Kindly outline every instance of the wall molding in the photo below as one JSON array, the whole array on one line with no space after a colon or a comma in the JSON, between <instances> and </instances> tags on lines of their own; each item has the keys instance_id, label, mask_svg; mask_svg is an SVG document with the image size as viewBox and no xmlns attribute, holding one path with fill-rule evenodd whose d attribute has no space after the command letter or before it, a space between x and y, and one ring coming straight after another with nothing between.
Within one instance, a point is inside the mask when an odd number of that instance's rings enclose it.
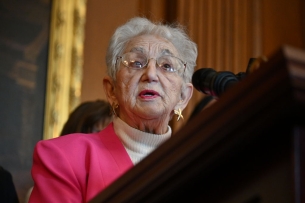
<instances>
[{"instance_id":1,"label":"wall molding","mask_svg":"<svg viewBox=\"0 0 305 203\"><path fill-rule=\"evenodd\" d=\"M73 1L65 0L54 0L52 3L52 7L50 27L50 31L49 52L48 61L47 82L45 104L44 126L43 139L48 139L58 137L64 124L68 118L70 112L80 103L83 59L83 50L84 32L86 9L86 0L77 0Z\"/></svg>"}]
</instances>

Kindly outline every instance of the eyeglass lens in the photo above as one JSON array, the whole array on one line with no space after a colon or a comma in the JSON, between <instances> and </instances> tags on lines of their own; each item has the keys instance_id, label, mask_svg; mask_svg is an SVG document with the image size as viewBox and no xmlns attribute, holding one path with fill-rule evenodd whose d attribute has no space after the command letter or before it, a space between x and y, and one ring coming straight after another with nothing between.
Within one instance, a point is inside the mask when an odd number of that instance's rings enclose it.
<instances>
[{"instance_id":1,"label":"eyeglass lens","mask_svg":"<svg viewBox=\"0 0 305 203\"><path fill-rule=\"evenodd\" d=\"M146 55L140 53L128 52L129 53L125 53L122 57L122 63L126 66L135 69L141 69L145 67L148 63L148 59L146 56ZM159 67L168 72L175 72L185 65L177 58L172 56L167 55L163 55L159 57L158 57L156 61L156 62L158 66Z\"/></svg>"}]
</instances>

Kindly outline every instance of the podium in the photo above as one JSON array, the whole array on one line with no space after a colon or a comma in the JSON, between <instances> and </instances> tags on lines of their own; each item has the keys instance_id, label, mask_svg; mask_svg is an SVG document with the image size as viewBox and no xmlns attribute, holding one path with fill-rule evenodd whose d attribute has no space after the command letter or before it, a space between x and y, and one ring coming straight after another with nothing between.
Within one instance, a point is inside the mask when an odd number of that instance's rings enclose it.
<instances>
[{"instance_id":1,"label":"podium","mask_svg":"<svg viewBox=\"0 0 305 203\"><path fill-rule=\"evenodd\" d=\"M213 106L200 113L169 140L163 144L137 165L123 175L107 188L90 201L90 203L113 203L132 202L141 203L182 202L231 203L300 203L305 202L305 52L289 46L284 46L270 56L268 62L261 64L260 68L226 91Z\"/></svg>"}]
</instances>

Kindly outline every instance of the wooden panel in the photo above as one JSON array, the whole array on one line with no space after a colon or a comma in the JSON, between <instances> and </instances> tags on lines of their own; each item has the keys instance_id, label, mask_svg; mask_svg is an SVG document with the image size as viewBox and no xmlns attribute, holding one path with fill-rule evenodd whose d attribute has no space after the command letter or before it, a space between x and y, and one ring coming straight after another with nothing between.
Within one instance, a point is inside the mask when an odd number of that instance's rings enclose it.
<instances>
[{"instance_id":1,"label":"wooden panel","mask_svg":"<svg viewBox=\"0 0 305 203\"><path fill-rule=\"evenodd\" d=\"M148 0L140 0L139 2L140 4L139 9L139 13L137 13L141 16L144 16L152 20L153 21L159 21L163 22L167 20L167 1L161 0L156 0L152 1Z\"/></svg>"},{"instance_id":2,"label":"wooden panel","mask_svg":"<svg viewBox=\"0 0 305 203\"><path fill-rule=\"evenodd\" d=\"M107 99L104 93L102 80L105 75L106 77L106 64L105 59L106 51L110 38L117 27L138 14L139 0L133 0L124 1L120 0L109 0L105 1L97 0L87 0L87 10L85 30L84 53L83 76L81 102L85 101L99 99Z\"/></svg>"},{"instance_id":3,"label":"wooden panel","mask_svg":"<svg viewBox=\"0 0 305 203\"><path fill-rule=\"evenodd\" d=\"M305 48L304 27L304 13L305 9L303 0L279 0L275 2L274 0L264 0L261 9L262 7L262 23L263 49L263 53L269 54L272 53L275 49L283 44L287 44L293 46L301 48Z\"/></svg>"}]
</instances>

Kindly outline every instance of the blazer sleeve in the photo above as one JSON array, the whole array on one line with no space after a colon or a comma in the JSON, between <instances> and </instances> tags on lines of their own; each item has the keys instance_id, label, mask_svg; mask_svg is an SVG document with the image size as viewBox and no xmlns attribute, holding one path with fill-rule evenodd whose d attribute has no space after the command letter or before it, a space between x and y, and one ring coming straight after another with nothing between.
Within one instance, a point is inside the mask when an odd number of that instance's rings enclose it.
<instances>
[{"instance_id":1,"label":"blazer sleeve","mask_svg":"<svg viewBox=\"0 0 305 203\"><path fill-rule=\"evenodd\" d=\"M34 187L29 200L30 203L38 203L59 202L72 203L83 202L81 187L78 181L67 156L54 142L49 142L47 140L38 142L34 150L33 159L32 176L35 183Z\"/></svg>"}]
</instances>

